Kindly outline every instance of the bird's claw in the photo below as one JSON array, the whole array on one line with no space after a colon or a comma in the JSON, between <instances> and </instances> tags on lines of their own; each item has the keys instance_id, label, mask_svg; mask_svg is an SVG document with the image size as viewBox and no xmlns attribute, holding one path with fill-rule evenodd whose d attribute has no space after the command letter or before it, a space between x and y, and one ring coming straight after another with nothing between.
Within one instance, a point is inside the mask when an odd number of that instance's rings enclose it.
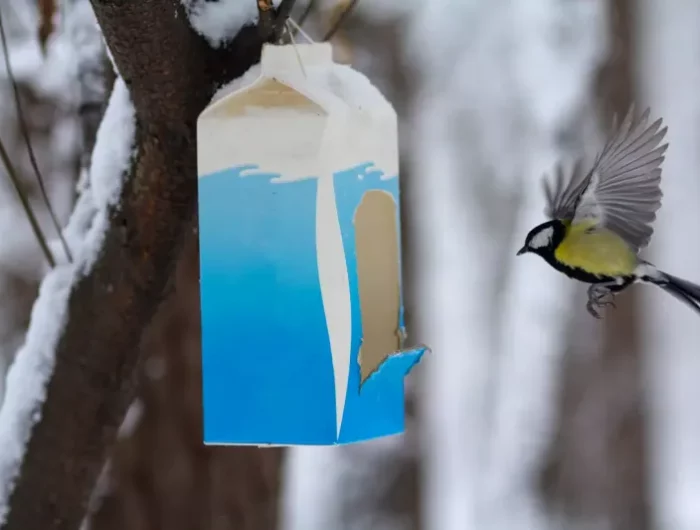
<instances>
[{"instance_id":1,"label":"bird's claw","mask_svg":"<svg viewBox=\"0 0 700 530\"><path fill-rule=\"evenodd\" d=\"M587 310L593 317L597 319L601 319L601 315L600 314L596 309L596 304L591 300L589 300L586 305Z\"/></svg>"},{"instance_id":2,"label":"bird's claw","mask_svg":"<svg viewBox=\"0 0 700 530\"><path fill-rule=\"evenodd\" d=\"M603 286L594 285L589 288L588 295L590 296L586 306L588 312L596 319L601 319L602 317L598 309L609 307L615 308L616 306L614 299L614 292Z\"/></svg>"}]
</instances>

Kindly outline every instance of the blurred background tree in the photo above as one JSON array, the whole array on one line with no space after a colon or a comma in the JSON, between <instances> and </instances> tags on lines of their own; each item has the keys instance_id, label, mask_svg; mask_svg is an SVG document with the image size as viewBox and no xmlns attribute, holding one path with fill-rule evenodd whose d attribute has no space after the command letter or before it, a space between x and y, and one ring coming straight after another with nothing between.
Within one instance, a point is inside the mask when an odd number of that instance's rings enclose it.
<instances>
[{"instance_id":1,"label":"blurred background tree","mask_svg":"<svg viewBox=\"0 0 700 530\"><path fill-rule=\"evenodd\" d=\"M291 14L318 41L332 29L335 58L364 72L395 105L400 119L407 316L410 339L430 344L434 350L407 381L407 433L398 437L339 448L262 449L202 446L197 241L188 209L180 212L179 226L185 242L159 254L163 283L169 279L161 304L155 288L143 320L131 319L131 340L114 345L113 353L133 343L127 362L137 382L108 389L115 395L104 429L122 423L113 448L110 435L99 438L104 447L86 453L91 467L70 501L93 490L84 529L185 530L514 530L697 530L700 526L700 465L694 455L700 445L700 418L693 405L700 397L699 328L688 309L640 288L629 289L599 323L584 311L584 289L550 271L543 263L513 256L527 229L543 218L540 178L558 161L597 151L615 113L624 113L634 100L668 123L670 147L664 168L664 201L650 255L670 271L700 282L700 254L682 233L700 225L697 147L700 115L697 2L672 4L658 0L443 0L299 0ZM103 34L130 87L141 122L141 147L154 147L156 138L168 138L162 152L174 155L192 129L198 106L205 104L216 83L238 75L257 59L261 43L255 31L244 30L222 50L210 49L186 27L185 10L179 0L150 0L152 9L173 9L178 21L154 22L145 9L103 0L85 1L0 0L13 76L0 67L0 137L11 154L44 231L55 240L47 208L41 199L19 120L24 119L57 216L65 224L90 161L97 129L115 74L103 43ZM42 256L8 179L0 179L0 386L29 325L31 307L44 272ZM194 172L194 147L189 144L175 163L138 162L165 175ZM135 38L148 27L160 31L184 53L179 61L161 57L165 48ZM19 512L29 512L29 495L12 498ZM202 9L237 0L192 0ZM11 83L17 83L25 112L18 114ZM173 195L185 198L194 186L181 181ZM132 195L159 193L155 180ZM156 81L172 90L161 106ZM103 333L70 344L102 344ZM32 475L22 475L19 491L31 491ZM117 270L116 252L105 270ZM48 416L74 413L64 406ZM87 320L73 324L76 331L91 325ZM162 108L177 109L177 116L167 117ZM88 481L102 469L96 488ZM135 208L131 222L148 210Z\"/></svg>"}]
</instances>

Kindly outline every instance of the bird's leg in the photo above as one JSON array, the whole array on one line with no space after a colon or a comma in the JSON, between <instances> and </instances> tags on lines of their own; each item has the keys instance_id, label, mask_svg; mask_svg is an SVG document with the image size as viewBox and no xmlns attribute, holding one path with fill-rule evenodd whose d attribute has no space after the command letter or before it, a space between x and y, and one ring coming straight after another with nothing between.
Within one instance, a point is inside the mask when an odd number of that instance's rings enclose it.
<instances>
[{"instance_id":1,"label":"bird's leg","mask_svg":"<svg viewBox=\"0 0 700 530\"><path fill-rule=\"evenodd\" d=\"M600 320L601 316L598 309L608 306L615 307L613 289L609 286L605 284L592 284L588 290L588 301L586 307L589 313L596 318Z\"/></svg>"}]
</instances>

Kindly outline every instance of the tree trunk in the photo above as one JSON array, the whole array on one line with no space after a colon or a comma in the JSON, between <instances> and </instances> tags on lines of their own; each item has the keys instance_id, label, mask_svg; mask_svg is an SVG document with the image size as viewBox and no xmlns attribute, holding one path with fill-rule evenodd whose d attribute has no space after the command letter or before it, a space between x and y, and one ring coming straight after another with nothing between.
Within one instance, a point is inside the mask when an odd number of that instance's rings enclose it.
<instances>
[{"instance_id":1,"label":"tree trunk","mask_svg":"<svg viewBox=\"0 0 700 530\"><path fill-rule=\"evenodd\" d=\"M213 50L191 27L179 0L140 0L134 3L115 0L92 0L94 10L118 70L128 86L137 113L136 155L125 179L118 210L113 212L100 256L92 271L75 286L69 301L69 318L57 347L55 371L49 385L39 424L35 426L10 503L7 530L49 529L78 529L85 513L88 499L127 409L135 394L135 369L138 365L140 341L168 286L185 231L191 229L196 207L196 119L218 86L240 75L259 59L262 42L255 27L245 27L228 46Z\"/></svg>"},{"instance_id":2,"label":"tree trunk","mask_svg":"<svg viewBox=\"0 0 700 530\"><path fill-rule=\"evenodd\" d=\"M202 440L201 360L197 236L191 234L178 265L174 292L161 306L144 338L141 349L145 365L140 378L137 408L141 413L136 425L129 421L131 434L121 437L111 457L105 492L90 520L89 530L153 530L163 528L170 530L273 530L276 526L280 460L282 451L278 448L262 449L251 447L203 447Z\"/></svg>"}]
</instances>

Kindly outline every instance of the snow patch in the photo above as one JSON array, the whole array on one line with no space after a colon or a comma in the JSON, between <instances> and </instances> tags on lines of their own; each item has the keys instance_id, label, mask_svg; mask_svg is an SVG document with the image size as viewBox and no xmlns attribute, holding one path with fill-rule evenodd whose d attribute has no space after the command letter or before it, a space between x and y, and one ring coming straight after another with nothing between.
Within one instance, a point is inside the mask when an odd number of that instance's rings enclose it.
<instances>
[{"instance_id":1,"label":"snow patch","mask_svg":"<svg viewBox=\"0 0 700 530\"><path fill-rule=\"evenodd\" d=\"M67 303L73 280L73 272L70 267L59 267L46 276L42 283L38 297L31 314L31 323L24 346L20 350L8 373L5 400L0 413L0 445L3 449L0 455L0 524L4 524L5 518L9 508L8 502L23 458L33 425L40 420L41 415L40 410L46 396L46 386L53 371L55 348L66 322Z\"/></svg>"},{"instance_id":2,"label":"snow patch","mask_svg":"<svg viewBox=\"0 0 700 530\"><path fill-rule=\"evenodd\" d=\"M19 87L23 114L37 164L42 174L46 193L59 224L67 222L74 200L73 189L76 165L80 155L80 119L78 115L79 101L75 87L76 73L75 48L59 25L47 43L46 55L42 54L37 41L37 21L36 2L17 1L2 7L3 25L7 39L10 66ZM47 269L45 259L13 185L0 164L0 292L0 406L3 400L6 373L24 339L32 305L36 297L39 284ZM57 232L40 192L19 122L14 93L4 58L0 58L0 129L2 139L25 190L37 220L47 238L56 237ZM64 249L58 244L54 254L60 258L64 258Z\"/></svg>"},{"instance_id":3,"label":"snow patch","mask_svg":"<svg viewBox=\"0 0 700 530\"><path fill-rule=\"evenodd\" d=\"M109 211L118 201L124 174L131 163L135 126L135 115L127 87L119 77L116 82L103 120L98 131L93 157L89 183L78 200L64 234L74 252L74 264L62 263L47 273L41 285L39 295L34 305L25 343L8 373L5 402L0 412L0 522L2 526L9 508L8 501L13 489L33 426L40 420L42 406L46 397L46 388L54 369L56 348L66 325L68 298L78 280L90 271L101 249L109 217Z\"/></svg>"},{"instance_id":4,"label":"snow patch","mask_svg":"<svg viewBox=\"0 0 700 530\"><path fill-rule=\"evenodd\" d=\"M214 2L203 0L181 0L189 21L193 28L209 42L211 46L218 48L234 38L244 26L257 23L258 19L257 2L252 0L221 0ZM274 7L279 6L281 0L273 0Z\"/></svg>"},{"instance_id":5,"label":"snow patch","mask_svg":"<svg viewBox=\"0 0 700 530\"><path fill-rule=\"evenodd\" d=\"M117 204L122 185L121 178L115 178L116 169L121 173L132 156L133 150L131 142L114 141L115 138L133 138L134 132L135 117L128 90L123 80L119 78L115 84L114 91L110 99L110 108L114 107L118 111L106 113L97 134L91 170L91 186L96 206L105 210L108 206Z\"/></svg>"}]
</instances>

